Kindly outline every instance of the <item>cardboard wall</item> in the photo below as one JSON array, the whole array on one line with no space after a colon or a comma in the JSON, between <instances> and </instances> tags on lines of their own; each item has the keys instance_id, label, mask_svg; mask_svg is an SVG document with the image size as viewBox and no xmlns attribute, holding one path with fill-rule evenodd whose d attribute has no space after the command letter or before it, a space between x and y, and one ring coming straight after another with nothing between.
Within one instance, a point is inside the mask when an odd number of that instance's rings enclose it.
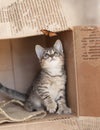
<instances>
[{"instance_id":1,"label":"cardboard wall","mask_svg":"<svg viewBox=\"0 0 100 130\"><path fill-rule=\"evenodd\" d=\"M74 30L75 51L76 65L76 73L77 83L78 101L79 115L90 116L100 116L100 27L92 26L94 27L75 27Z\"/></svg>"},{"instance_id":2,"label":"cardboard wall","mask_svg":"<svg viewBox=\"0 0 100 130\"><path fill-rule=\"evenodd\" d=\"M0 82L4 84L6 86L10 88L15 89L18 91L22 92L26 92L26 91L30 85L31 85L35 75L36 75L40 68L38 60L35 53L34 48L35 44L40 44L44 46L45 46L45 40L44 36L41 36L37 37L33 37L20 39L6 40L0 40Z\"/></svg>"},{"instance_id":3,"label":"cardboard wall","mask_svg":"<svg viewBox=\"0 0 100 130\"><path fill-rule=\"evenodd\" d=\"M75 66L74 50L74 43L73 34L72 30L68 30L70 31L65 31L61 33L60 34L60 38L62 41L64 46L65 58L66 71L67 75L67 83L66 87L67 95L67 101L73 112L74 113L78 114L78 109L77 104L78 102L77 97L76 82Z\"/></svg>"}]
</instances>

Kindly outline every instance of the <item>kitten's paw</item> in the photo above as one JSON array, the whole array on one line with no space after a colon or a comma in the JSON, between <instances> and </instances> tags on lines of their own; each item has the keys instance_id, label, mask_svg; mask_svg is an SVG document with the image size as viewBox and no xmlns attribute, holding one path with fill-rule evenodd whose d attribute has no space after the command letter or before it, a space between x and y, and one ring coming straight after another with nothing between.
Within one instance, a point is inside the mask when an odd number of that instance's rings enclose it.
<instances>
[{"instance_id":1,"label":"kitten's paw","mask_svg":"<svg viewBox=\"0 0 100 130\"><path fill-rule=\"evenodd\" d=\"M66 108L63 112L65 114L71 114L72 112L71 108L67 107Z\"/></svg>"},{"instance_id":2,"label":"kitten's paw","mask_svg":"<svg viewBox=\"0 0 100 130\"><path fill-rule=\"evenodd\" d=\"M66 106L67 107L59 107L56 113L59 114L71 114L72 113L71 108L70 108Z\"/></svg>"},{"instance_id":3,"label":"kitten's paw","mask_svg":"<svg viewBox=\"0 0 100 130\"><path fill-rule=\"evenodd\" d=\"M56 111L57 107L57 103L55 102L53 102L47 105L47 111L50 113L54 113Z\"/></svg>"}]
</instances>

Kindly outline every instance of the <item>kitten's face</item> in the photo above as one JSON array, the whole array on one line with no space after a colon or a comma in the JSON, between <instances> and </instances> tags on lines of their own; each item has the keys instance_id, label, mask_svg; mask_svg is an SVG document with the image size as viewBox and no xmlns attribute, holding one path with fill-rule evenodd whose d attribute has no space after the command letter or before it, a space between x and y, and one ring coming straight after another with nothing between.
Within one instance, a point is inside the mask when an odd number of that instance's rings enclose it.
<instances>
[{"instance_id":1,"label":"kitten's face","mask_svg":"<svg viewBox=\"0 0 100 130\"><path fill-rule=\"evenodd\" d=\"M39 45L36 46L36 52L40 62L42 68L52 68L64 65L64 58L62 44L60 40L57 40L52 48L49 48L45 49Z\"/></svg>"}]
</instances>

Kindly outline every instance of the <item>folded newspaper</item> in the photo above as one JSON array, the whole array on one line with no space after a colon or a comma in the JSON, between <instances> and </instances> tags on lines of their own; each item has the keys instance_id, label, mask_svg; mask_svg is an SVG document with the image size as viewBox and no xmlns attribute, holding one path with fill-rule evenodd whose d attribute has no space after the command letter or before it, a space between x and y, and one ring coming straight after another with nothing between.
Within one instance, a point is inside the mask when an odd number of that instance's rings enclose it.
<instances>
[{"instance_id":1,"label":"folded newspaper","mask_svg":"<svg viewBox=\"0 0 100 130\"><path fill-rule=\"evenodd\" d=\"M45 29L56 32L58 31L62 31L68 29L67 22L65 17L63 14L62 8L60 4L59 0L22 0L17 0L7 6L0 8L0 39L11 38L23 37L30 36L38 35L42 34L41 29Z\"/></svg>"}]
</instances>

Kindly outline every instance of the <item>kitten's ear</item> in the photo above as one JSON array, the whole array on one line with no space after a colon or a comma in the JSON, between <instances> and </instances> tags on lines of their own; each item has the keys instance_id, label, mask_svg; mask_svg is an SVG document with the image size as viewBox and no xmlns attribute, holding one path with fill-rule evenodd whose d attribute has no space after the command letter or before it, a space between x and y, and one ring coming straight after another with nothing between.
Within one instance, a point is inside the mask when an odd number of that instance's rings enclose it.
<instances>
[{"instance_id":1,"label":"kitten's ear","mask_svg":"<svg viewBox=\"0 0 100 130\"><path fill-rule=\"evenodd\" d=\"M36 53L38 58L41 59L44 51L44 48L42 46L38 45L36 45L35 48Z\"/></svg>"},{"instance_id":2,"label":"kitten's ear","mask_svg":"<svg viewBox=\"0 0 100 130\"><path fill-rule=\"evenodd\" d=\"M63 53L63 48L62 43L59 39L55 42L54 47L55 49L62 53Z\"/></svg>"}]
</instances>

